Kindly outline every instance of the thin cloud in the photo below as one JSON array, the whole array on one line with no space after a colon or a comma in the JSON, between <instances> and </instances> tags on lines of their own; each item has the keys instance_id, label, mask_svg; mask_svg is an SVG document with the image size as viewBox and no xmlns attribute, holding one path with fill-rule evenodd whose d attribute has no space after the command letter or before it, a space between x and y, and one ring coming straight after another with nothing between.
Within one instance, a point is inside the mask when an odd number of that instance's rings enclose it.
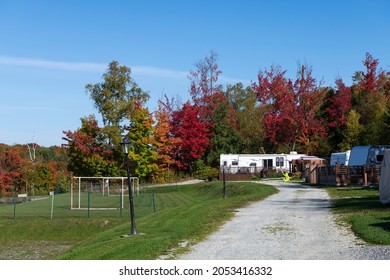
<instances>
[{"instance_id":1,"label":"thin cloud","mask_svg":"<svg viewBox=\"0 0 390 280\"><path fill-rule=\"evenodd\" d=\"M167 69L155 67L141 66L133 66L135 67L131 67L133 73L140 75L145 75L158 77L169 78L187 78L187 72L182 71L178 71Z\"/></svg>"},{"instance_id":2,"label":"thin cloud","mask_svg":"<svg viewBox=\"0 0 390 280\"><path fill-rule=\"evenodd\" d=\"M4 56L0 56L0 65L31 67L49 69L53 69L71 71L76 71L99 72L103 73L107 69L107 65L102 63L76 62L53 61L51 60L37 59L16 57ZM148 76L164 78L181 79L187 79L189 72L179 71L163 68L147 66L130 66L132 73L136 75ZM244 84L249 84L252 82L248 80L227 77L221 74L220 81L224 83L234 84L240 82Z\"/></svg>"},{"instance_id":3,"label":"thin cloud","mask_svg":"<svg viewBox=\"0 0 390 280\"><path fill-rule=\"evenodd\" d=\"M239 79L235 78L227 77L223 75L222 74L219 78L219 81L226 84L232 84L241 83L245 86L252 84L252 81L245 79Z\"/></svg>"},{"instance_id":4,"label":"thin cloud","mask_svg":"<svg viewBox=\"0 0 390 280\"><path fill-rule=\"evenodd\" d=\"M16 57L0 56L0 65L21 66L33 67L40 68L45 68L62 70L75 71L104 71L107 65L96 63L88 63L80 62L82 63L74 62L68 62L54 61L38 59L22 58Z\"/></svg>"},{"instance_id":5,"label":"thin cloud","mask_svg":"<svg viewBox=\"0 0 390 280\"><path fill-rule=\"evenodd\" d=\"M42 111L51 112L67 112L70 110L62 108L58 107L42 106L22 106L8 105L10 106L4 105L0 105L0 114L5 114L19 112L44 112Z\"/></svg>"},{"instance_id":6,"label":"thin cloud","mask_svg":"<svg viewBox=\"0 0 390 280\"><path fill-rule=\"evenodd\" d=\"M107 68L106 64L99 63L77 62L68 62L26 58L4 56L0 56L0 65L19 66L52 69L72 71L104 72ZM172 78L185 78L187 74L186 72L178 71L167 69L155 67L141 66L130 66L132 73L139 75L153 76L157 77Z\"/></svg>"}]
</instances>

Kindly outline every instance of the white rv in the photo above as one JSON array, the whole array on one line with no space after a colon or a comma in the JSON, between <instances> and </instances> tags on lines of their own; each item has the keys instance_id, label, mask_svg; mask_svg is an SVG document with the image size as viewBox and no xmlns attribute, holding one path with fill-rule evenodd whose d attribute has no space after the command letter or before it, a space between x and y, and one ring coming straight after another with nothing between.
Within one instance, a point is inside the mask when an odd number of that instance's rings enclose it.
<instances>
[{"instance_id":1,"label":"white rv","mask_svg":"<svg viewBox=\"0 0 390 280\"><path fill-rule=\"evenodd\" d=\"M237 173L257 173L264 169L272 169L284 171L289 171L292 160L300 158L307 155L301 154L297 154L296 152L292 152L289 154L220 154L220 166L225 169L225 172L234 174Z\"/></svg>"}]
</instances>

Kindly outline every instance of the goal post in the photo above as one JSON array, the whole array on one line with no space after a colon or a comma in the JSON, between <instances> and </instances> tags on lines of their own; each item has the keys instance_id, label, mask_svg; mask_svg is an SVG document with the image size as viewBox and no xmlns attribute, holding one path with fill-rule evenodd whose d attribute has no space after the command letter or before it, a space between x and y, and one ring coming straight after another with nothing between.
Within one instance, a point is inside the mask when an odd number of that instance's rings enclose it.
<instances>
[{"instance_id":1,"label":"goal post","mask_svg":"<svg viewBox=\"0 0 390 280\"><path fill-rule=\"evenodd\" d=\"M128 177L73 177L71 181L70 206L70 209L75 210L112 210L124 208L124 196L129 194L128 181ZM130 177L130 185L134 194L139 195L139 181L138 177Z\"/></svg>"}]
</instances>

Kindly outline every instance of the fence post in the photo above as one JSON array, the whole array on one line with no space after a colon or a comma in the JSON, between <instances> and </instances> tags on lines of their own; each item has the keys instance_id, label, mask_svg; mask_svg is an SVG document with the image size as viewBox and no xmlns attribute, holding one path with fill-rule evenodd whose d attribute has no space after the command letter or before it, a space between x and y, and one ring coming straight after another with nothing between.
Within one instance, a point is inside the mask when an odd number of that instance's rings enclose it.
<instances>
[{"instance_id":1,"label":"fence post","mask_svg":"<svg viewBox=\"0 0 390 280\"><path fill-rule=\"evenodd\" d=\"M152 202L153 212L155 213L156 212L155 205L154 189L155 188L152 188Z\"/></svg>"},{"instance_id":2,"label":"fence post","mask_svg":"<svg viewBox=\"0 0 390 280\"><path fill-rule=\"evenodd\" d=\"M120 218L122 218L122 202L123 198L122 197L122 193L119 195L120 199L120 203L119 207L120 211Z\"/></svg>"},{"instance_id":3,"label":"fence post","mask_svg":"<svg viewBox=\"0 0 390 280\"><path fill-rule=\"evenodd\" d=\"M13 215L14 213L13 218L16 219L16 190L14 190L14 195L13 200L14 204L13 202L14 205L13 210Z\"/></svg>"},{"instance_id":4,"label":"fence post","mask_svg":"<svg viewBox=\"0 0 390 280\"><path fill-rule=\"evenodd\" d=\"M88 212L87 210L88 214L88 220L90 217L90 196L91 192L88 192Z\"/></svg>"}]
</instances>

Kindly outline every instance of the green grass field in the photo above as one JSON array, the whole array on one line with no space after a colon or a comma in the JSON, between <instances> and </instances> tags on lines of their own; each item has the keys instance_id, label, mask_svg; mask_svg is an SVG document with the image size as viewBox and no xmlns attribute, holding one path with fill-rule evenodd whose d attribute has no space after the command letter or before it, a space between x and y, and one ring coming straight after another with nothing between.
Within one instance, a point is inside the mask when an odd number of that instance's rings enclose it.
<instances>
[{"instance_id":1,"label":"green grass field","mask_svg":"<svg viewBox=\"0 0 390 280\"><path fill-rule=\"evenodd\" d=\"M347 188L327 187L326 189L333 199L332 209L335 213L340 215L342 221L348 223L351 227L355 234L370 244L381 244L390 245L390 206L385 206L380 203L379 198L379 193L378 189Z\"/></svg>"},{"instance_id":2,"label":"green grass field","mask_svg":"<svg viewBox=\"0 0 390 280\"><path fill-rule=\"evenodd\" d=\"M125 199L125 210L96 210L92 211L74 210L69 209L70 194L61 194L54 197L53 217L51 220L51 209L52 201L50 197L40 200L14 205L6 205L0 204L0 259L151 259L155 259L164 255L168 258L173 258L176 254L184 251L187 247L180 247L181 243L190 245L200 241L234 215L234 211L250 202L262 199L276 192L275 188L254 183L227 183L227 199L223 199L222 182L214 182L194 185L154 188L154 195L150 189L140 192L139 196L134 196L135 212L138 231L141 235L121 239L122 234L130 233L130 226L128 204L128 198ZM94 194L90 202L92 208L101 203L101 196ZM113 205L120 205L120 197L113 197Z\"/></svg>"}]
</instances>

